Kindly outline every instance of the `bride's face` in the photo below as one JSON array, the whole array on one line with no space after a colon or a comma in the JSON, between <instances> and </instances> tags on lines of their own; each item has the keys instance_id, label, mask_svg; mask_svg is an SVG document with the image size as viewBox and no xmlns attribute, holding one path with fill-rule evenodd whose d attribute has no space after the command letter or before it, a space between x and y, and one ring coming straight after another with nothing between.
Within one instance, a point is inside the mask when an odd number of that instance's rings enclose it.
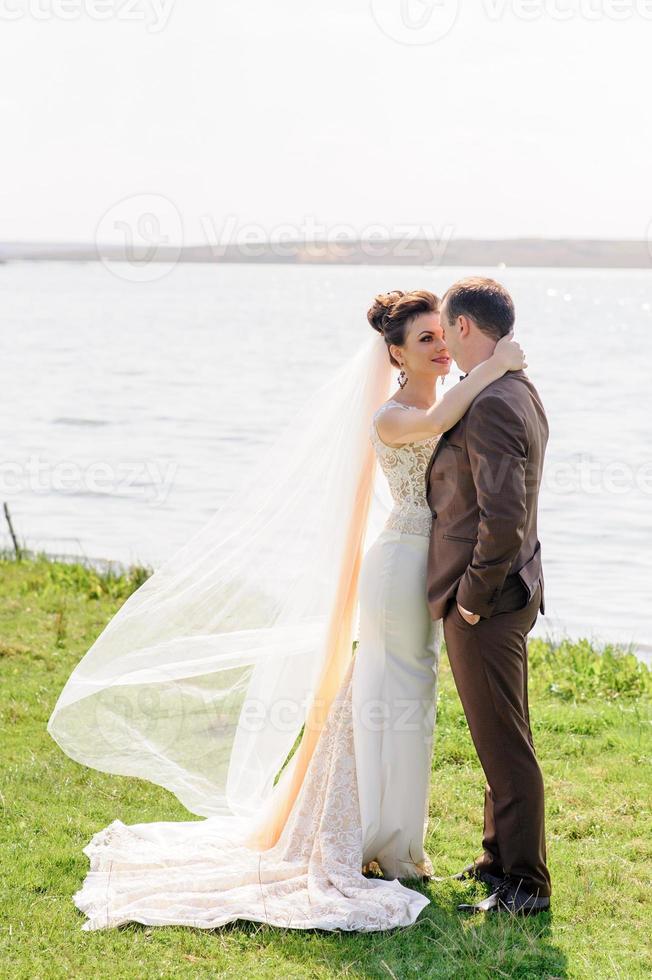
<instances>
[{"instance_id":1,"label":"bride's face","mask_svg":"<svg viewBox=\"0 0 652 980\"><path fill-rule=\"evenodd\" d=\"M445 341L439 313L421 313L408 325L405 343L402 349L400 360L404 361L406 372L411 373L418 373L426 375L444 376L450 372L452 360Z\"/></svg>"}]
</instances>

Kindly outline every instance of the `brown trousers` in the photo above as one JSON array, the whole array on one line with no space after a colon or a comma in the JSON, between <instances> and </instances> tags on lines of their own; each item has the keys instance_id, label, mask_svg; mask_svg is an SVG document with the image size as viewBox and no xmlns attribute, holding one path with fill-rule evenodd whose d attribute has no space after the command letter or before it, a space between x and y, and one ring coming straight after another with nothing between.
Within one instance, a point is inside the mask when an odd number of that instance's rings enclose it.
<instances>
[{"instance_id":1,"label":"brown trousers","mask_svg":"<svg viewBox=\"0 0 652 980\"><path fill-rule=\"evenodd\" d=\"M509 575L491 618L482 618L475 626L465 623L453 600L444 617L444 631L450 665L475 747L487 780L485 793L483 857L478 863L493 873L508 875L515 883L521 882L523 890L541 897L551 895L550 877L546 864L543 779L535 754L529 720L527 680L527 635L536 622L541 596L539 585L528 603L527 592L517 575Z\"/></svg>"}]
</instances>

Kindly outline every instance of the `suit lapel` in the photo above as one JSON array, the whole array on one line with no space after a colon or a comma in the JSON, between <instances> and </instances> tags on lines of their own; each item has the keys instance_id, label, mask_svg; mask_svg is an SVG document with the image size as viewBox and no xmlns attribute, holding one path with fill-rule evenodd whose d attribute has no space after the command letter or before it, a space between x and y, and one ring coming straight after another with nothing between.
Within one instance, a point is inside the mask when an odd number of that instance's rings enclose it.
<instances>
[{"instance_id":1,"label":"suit lapel","mask_svg":"<svg viewBox=\"0 0 652 980\"><path fill-rule=\"evenodd\" d=\"M425 481L426 499L428 494L430 477L431 471L437 456L444 442L446 436L459 426L465 420L467 412L465 415L447 431L443 433L436 446L431 457L425 472ZM508 372L502 377L513 379L517 378L529 380L522 369L514 372ZM466 377L466 375L461 375L460 380Z\"/></svg>"}]
</instances>

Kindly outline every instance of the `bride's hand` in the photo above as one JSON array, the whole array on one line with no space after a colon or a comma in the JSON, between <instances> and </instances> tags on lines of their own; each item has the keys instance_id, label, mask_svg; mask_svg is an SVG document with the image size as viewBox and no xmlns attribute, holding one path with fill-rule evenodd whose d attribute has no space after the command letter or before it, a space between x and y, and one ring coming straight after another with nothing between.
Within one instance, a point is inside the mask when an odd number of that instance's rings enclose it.
<instances>
[{"instance_id":1,"label":"bride's hand","mask_svg":"<svg viewBox=\"0 0 652 980\"><path fill-rule=\"evenodd\" d=\"M496 345L493 356L498 358L505 371L515 371L523 369L527 367L527 363L525 359L525 355L519 343L513 339L513 330L509 334L501 338Z\"/></svg>"}]
</instances>

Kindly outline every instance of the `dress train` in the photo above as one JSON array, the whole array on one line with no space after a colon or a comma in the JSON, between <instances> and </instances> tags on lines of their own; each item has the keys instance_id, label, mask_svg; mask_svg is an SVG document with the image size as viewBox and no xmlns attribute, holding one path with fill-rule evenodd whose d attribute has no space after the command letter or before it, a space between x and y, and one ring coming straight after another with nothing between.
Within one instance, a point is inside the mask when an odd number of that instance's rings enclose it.
<instances>
[{"instance_id":1,"label":"dress train","mask_svg":"<svg viewBox=\"0 0 652 980\"><path fill-rule=\"evenodd\" d=\"M367 878L362 874L362 838L353 741L351 690L354 660L332 705L299 794L283 832L274 847L259 853L244 846L245 823L236 817L213 817L198 821L126 825L117 819L94 836L83 852L90 858L90 871L73 901L88 918L82 929L95 931L132 921L152 925L173 924L212 929L241 918L288 928L375 931L410 925L429 902L428 897L395 879Z\"/></svg>"}]
</instances>

